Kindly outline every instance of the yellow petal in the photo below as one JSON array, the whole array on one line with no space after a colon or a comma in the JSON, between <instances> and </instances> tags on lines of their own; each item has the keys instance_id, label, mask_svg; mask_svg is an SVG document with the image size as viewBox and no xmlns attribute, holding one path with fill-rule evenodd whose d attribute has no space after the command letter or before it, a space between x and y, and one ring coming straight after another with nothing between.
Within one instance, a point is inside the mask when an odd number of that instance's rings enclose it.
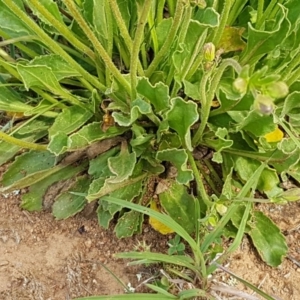
<instances>
[{"instance_id":1,"label":"yellow petal","mask_svg":"<svg viewBox=\"0 0 300 300\"><path fill-rule=\"evenodd\" d=\"M175 231L165 225L154 218L150 216L149 221L149 223L152 227L154 229L160 233L165 235L173 232ZM153 199L150 204L150 208L156 211L160 211L159 210L155 201Z\"/></svg>"},{"instance_id":2,"label":"yellow petal","mask_svg":"<svg viewBox=\"0 0 300 300\"><path fill-rule=\"evenodd\" d=\"M284 135L282 131L277 127L274 131L269 133L264 136L267 141L267 142L272 143L281 141Z\"/></svg>"}]
</instances>

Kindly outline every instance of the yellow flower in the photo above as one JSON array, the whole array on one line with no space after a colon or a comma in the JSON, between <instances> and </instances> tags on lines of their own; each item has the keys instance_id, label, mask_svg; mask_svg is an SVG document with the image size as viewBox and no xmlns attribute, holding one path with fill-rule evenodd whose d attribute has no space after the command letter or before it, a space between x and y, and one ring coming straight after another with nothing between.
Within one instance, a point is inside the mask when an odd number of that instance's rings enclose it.
<instances>
[{"instance_id":1,"label":"yellow flower","mask_svg":"<svg viewBox=\"0 0 300 300\"><path fill-rule=\"evenodd\" d=\"M272 143L278 142L281 141L284 135L282 131L277 127L274 131L269 133L264 136L267 141L267 142Z\"/></svg>"},{"instance_id":2,"label":"yellow flower","mask_svg":"<svg viewBox=\"0 0 300 300\"><path fill-rule=\"evenodd\" d=\"M156 219L150 216L149 221L149 223L152 227L154 229L160 233L165 235L174 232L174 230L173 230L162 223L160 222ZM160 211L157 206L156 202L153 199L150 204L150 208L154 210L159 212Z\"/></svg>"}]
</instances>

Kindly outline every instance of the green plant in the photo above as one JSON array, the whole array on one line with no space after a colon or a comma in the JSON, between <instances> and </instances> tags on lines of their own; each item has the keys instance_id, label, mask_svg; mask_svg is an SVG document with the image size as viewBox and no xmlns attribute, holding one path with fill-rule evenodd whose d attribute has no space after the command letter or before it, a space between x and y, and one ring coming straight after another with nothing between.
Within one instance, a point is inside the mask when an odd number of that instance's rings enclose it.
<instances>
[{"instance_id":1,"label":"green plant","mask_svg":"<svg viewBox=\"0 0 300 300\"><path fill-rule=\"evenodd\" d=\"M243 0L207 1L170 0L134 1L108 0L99 1L0 0L0 110L6 112L0 136L0 165L10 163L1 180L2 192L28 187L28 193L23 195L21 207L31 211L51 208L56 219L65 219L83 210L89 201L98 201L97 215L100 225L107 228L114 215L118 215L118 222L115 228L116 235L120 238L139 233L146 213L173 230L190 245L193 253L192 260L185 256L163 256L155 259L180 264L194 272L201 283L201 291L184 291L181 299L207 294L207 277L217 266L209 264L222 249L220 236L234 237L234 242L226 254L234 250L245 233L249 235L262 258L271 266L279 265L287 250L283 236L268 217L255 210L254 204L259 201L282 203L299 200L299 188L289 192L280 187L280 182L290 180L300 183L299 100L299 36L298 32L300 5L296 0L283 1ZM65 184L63 189L57 187L54 204L48 201L47 190L63 180ZM207 147L213 151L212 163L199 157L200 147ZM146 207L154 201L165 216ZM204 176L216 195L208 193L203 182ZM264 200L254 198L255 190L265 196ZM275 139L271 136L278 131L286 136ZM204 173L205 165L210 169L210 175ZM218 173L214 168L217 163L221 167Z\"/></svg>"},{"instance_id":2,"label":"green plant","mask_svg":"<svg viewBox=\"0 0 300 300\"><path fill-rule=\"evenodd\" d=\"M181 242L180 241L180 236L178 235L176 235L173 239L169 240L168 245L169 245L168 254L171 255L176 254L180 255L184 255L185 245Z\"/></svg>"}]
</instances>

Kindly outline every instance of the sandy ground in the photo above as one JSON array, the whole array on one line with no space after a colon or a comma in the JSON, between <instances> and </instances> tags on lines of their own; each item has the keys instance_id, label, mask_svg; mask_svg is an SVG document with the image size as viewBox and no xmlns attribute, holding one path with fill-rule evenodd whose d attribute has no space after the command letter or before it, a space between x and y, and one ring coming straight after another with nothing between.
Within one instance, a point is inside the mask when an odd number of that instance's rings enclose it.
<instances>
[{"instance_id":1,"label":"sandy ground","mask_svg":"<svg viewBox=\"0 0 300 300\"><path fill-rule=\"evenodd\" d=\"M0 299L7 300L67 300L82 296L95 295L104 295L124 293L124 287L114 279L112 275L105 270L104 266L116 275L125 285L138 286L137 274L141 274L143 281L158 273L155 268L147 269L127 267L125 261L113 258L114 253L133 250L138 241L153 245L151 250L164 252L167 248L167 242L172 236L161 236L145 224L143 234L135 237L119 240L115 236L112 228L106 231L98 227L95 214L87 218L81 214L64 221L56 221L50 213L42 212L30 213L19 208L19 196L11 194L7 197L0 195ZM238 251L232 255L225 265L231 271L258 286L277 299L288 300L300 300L300 266L296 266L300 259L300 203L293 203L285 206L273 206L261 207L282 229L290 247L290 259L286 258L281 266L277 268L270 268L261 261L248 239L246 238ZM225 290L239 289L245 292L252 293L226 273L218 271L212 278L212 282L219 286L223 284ZM215 299L247 299L243 296L230 296L225 293L215 292ZM252 295L253 299L261 299L256 295Z\"/></svg>"}]
</instances>

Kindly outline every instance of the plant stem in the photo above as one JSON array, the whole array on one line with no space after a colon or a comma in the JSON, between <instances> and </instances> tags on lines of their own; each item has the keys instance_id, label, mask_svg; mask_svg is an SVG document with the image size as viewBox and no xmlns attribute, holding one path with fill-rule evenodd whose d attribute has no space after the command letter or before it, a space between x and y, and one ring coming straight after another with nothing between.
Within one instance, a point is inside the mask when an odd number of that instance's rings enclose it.
<instances>
[{"instance_id":1,"label":"plant stem","mask_svg":"<svg viewBox=\"0 0 300 300\"><path fill-rule=\"evenodd\" d=\"M11 0L3 0L4 4L16 15L33 30L44 44L48 46L49 49L60 56L92 84L100 90L104 92L107 88L101 84L95 77L91 75L83 68L71 57L61 48L57 42L56 42L49 36L24 12Z\"/></svg>"},{"instance_id":2,"label":"plant stem","mask_svg":"<svg viewBox=\"0 0 300 300\"><path fill-rule=\"evenodd\" d=\"M232 25L235 21L244 7L248 0L236 0L233 5L230 11L227 22L228 25Z\"/></svg>"},{"instance_id":3,"label":"plant stem","mask_svg":"<svg viewBox=\"0 0 300 300\"><path fill-rule=\"evenodd\" d=\"M188 156L189 162L193 171L193 172L197 186L197 191L205 204L206 204L209 208L212 204L206 192L203 182L196 164L192 154L190 151L186 150L188 154Z\"/></svg>"},{"instance_id":4,"label":"plant stem","mask_svg":"<svg viewBox=\"0 0 300 300\"><path fill-rule=\"evenodd\" d=\"M281 0L271 0L271 1L261 17L259 18L257 18L256 28L259 29L261 29L262 26L265 21L270 15L273 9L276 4L282 2Z\"/></svg>"},{"instance_id":5,"label":"plant stem","mask_svg":"<svg viewBox=\"0 0 300 300\"><path fill-rule=\"evenodd\" d=\"M228 18L233 2L233 0L225 0L223 10L221 15L220 24L214 32L212 38L211 37L212 43L216 46L218 46L219 43L225 28Z\"/></svg>"},{"instance_id":6,"label":"plant stem","mask_svg":"<svg viewBox=\"0 0 300 300\"><path fill-rule=\"evenodd\" d=\"M139 18L137 27L134 39L133 44L130 63L130 67L131 87L131 99L132 101L136 99L137 93L136 89L137 83L137 69L139 58L140 47L143 40L144 34L144 30L148 17L152 5L152 1L145 1L141 14Z\"/></svg>"},{"instance_id":7,"label":"plant stem","mask_svg":"<svg viewBox=\"0 0 300 300\"><path fill-rule=\"evenodd\" d=\"M220 193L219 192L216 187L215 183L214 182L210 177L209 174L206 173L204 168L200 161L197 161L196 164L201 173L204 178L206 182L212 190L218 197Z\"/></svg>"},{"instance_id":8,"label":"plant stem","mask_svg":"<svg viewBox=\"0 0 300 300\"><path fill-rule=\"evenodd\" d=\"M183 1L179 0L180 1L177 1L176 9L172 25L169 31L169 33L163 45L154 58L149 67L144 74L148 77L150 77L166 54L169 51L171 46L173 42L179 27L181 23L182 16L184 9L184 5Z\"/></svg>"},{"instance_id":9,"label":"plant stem","mask_svg":"<svg viewBox=\"0 0 300 300\"><path fill-rule=\"evenodd\" d=\"M107 0L105 0L105 5L104 3L107 23L107 35L108 33L107 42L107 47L106 51L110 58L112 58L113 44L113 38L114 33L113 32L113 28L112 13L109 5L109 1ZM106 67L105 74L105 82L106 86L110 86L111 85L110 70L107 68Z\"/></svg>"},{"instance_id":10,"label":"plant stem","mask_svg":"<svg viewBox=\"0 0 300 300\"><path fill-rule=\"evenodd\" d=\"M155 22L157 26L163 19L163 15L164 11L165 0L158 0L158 2L156 11Z\"/></svg>"},{"instance_id":11,"label":"plant stem","mask_svg":"<svg viewBox=\"0 0 300 300\"><path fill-rule=\"evenodd\" d=\"M79 25L85 33L93 45L95 49L103 61L106 66L114 76L124 88L128 94L131 94L131 90L130 85L113 63L110 57L89 26L84 19L78 10L75 4L72 0L65 0L64 2L67 7L72 14L74 18ZM7 1L9 0L4 0Z\"/></svg>"},{"instance_id":12,"label":"plant stem","mask_svg":"<svg viewBox=\"0 0 300 300\"><path fill-rule=\"evenodd\" d=\"M298 55L294 56L288 65L282 73L281 77L283 81L288 81L288 85L290 85L298 78L297 73L299 72L299 68L298 67L296 71L294 71L296 68L300 63L300 54L296 54Z\"/></svg>"},{"instance_id":13,"label":"plant stem","mask_svg":"<svg viewBox=\"0 0 300 300\"><path fill-rule=\"evenodd\" d=\"M132 53L133 42L128 32L126 25L124 21L118 5L116 1L117 0L109 0L110 5L113 13L115 17L115 20L118 26L123 39L124 39L125 44L130 54L131 53ZM141 76L143 76L144 72L141 64L139 60L138 63L138 74Z\"/></svg>"},{"instance_id":14,"label":"plant stem","mask_svg":"<svg viewBox=\"0 0 300 300\"><path fill-rule=\"evenodd\" d=\"M40 1L36 0L28 0L42 16L50 22L69 42L75 46L75 48L84 53L93 60L95 60L95 55L93 51L88 47L82 43L66 25L57 19L42 5Z\"/></svg>"},{"instance_id":15,"label":"plant stem","mask_svg":"<svg viewBox=\"0 0 300 300\"><path fill-rule=\"evenodd\" d=\"M201 102L202 106L201 111L201 122L199 127L193 139L193 145L196 146L201 142L203 133L207 123L209 117L212 101L213 99L225 69L229 66L233 67L238 74L240 73L241 67L237 61L231 58L229 58L224 60L219 67L211 80L211 86L209 87L209 91L207 97L206 96L207 91L206 90L206 86L208 79L210 76L210 72L207 72L203 77L201 81L201 95L202 97Z\"/></svg>"},{"instance_id":16,"label":"plant stem","mask_svg":"<svg viewBox=\"0 0 300 300\"><path fill-rule=\"evenodd\" d=\"M264 7L264 0L258 0L257 14L256 29L259 29L260 28L259 25L258 21L262 19Z\"/></svg>"},{"instance_id":17,"label":"plant stem","mask_svg":"<svg viewBox=\"0 0 300 300\"><path fill-rule=\"evenodd\" d=\"M200 87L201 99L200 98L201 104L201 108L200 115L201 115L200 119L201 123L194 136L192 139L192 143L195 147L198 143L198 140L199 142L202 138L202 135L206 125L206 121L204 120L208 119L208 115L207 118L205 115L206 111L210 111L210 106L208 103L206 95L206 86L209 78L211 74L211 72L207 72L205 73L204 73L200 83Z\"/></svg>"},{"instance_id":18,"label":"plant stem","mask_svg":"<svg viewBox=\"0 0 300 300\"><path fill-rule=\"evenodd\" d=\"M29 142L24 141L13 137L5 133L0 131L0 139L4 140L4 141L14 145L20 146L21 148L30 149L34 150L43 151L47 150L47 146Z\"/></svg>"},{"instance_id":19,"label":"plant stem","mask_svg":"<svg viewBox=\"0 0 300 300\"><path fill-rule=\"evenodd\" d=\"M50 95L40 89L35 87L31 87L32 90L41 96L45 99L54 104L58 107L62 109L64 109L68 107L64 104L58 101ZM9 73L17 79L22 82L22 80L19 74L14 67L4 61L3 62L0 58L0 65L6 69Z\"/></svg>"},{"instance_id":20,"label":"plant stem","mask_svg":"<svg viewBox=\"0 0 300 300\"><path fill-rule=\"evenodd\" d=\"M216 172L209 159L204 159L203 161L208 169L209 169L210 172L214 178L214 179L219 186L222 186L223 183L217 172Z\"/></svg>"}]
</instances>

